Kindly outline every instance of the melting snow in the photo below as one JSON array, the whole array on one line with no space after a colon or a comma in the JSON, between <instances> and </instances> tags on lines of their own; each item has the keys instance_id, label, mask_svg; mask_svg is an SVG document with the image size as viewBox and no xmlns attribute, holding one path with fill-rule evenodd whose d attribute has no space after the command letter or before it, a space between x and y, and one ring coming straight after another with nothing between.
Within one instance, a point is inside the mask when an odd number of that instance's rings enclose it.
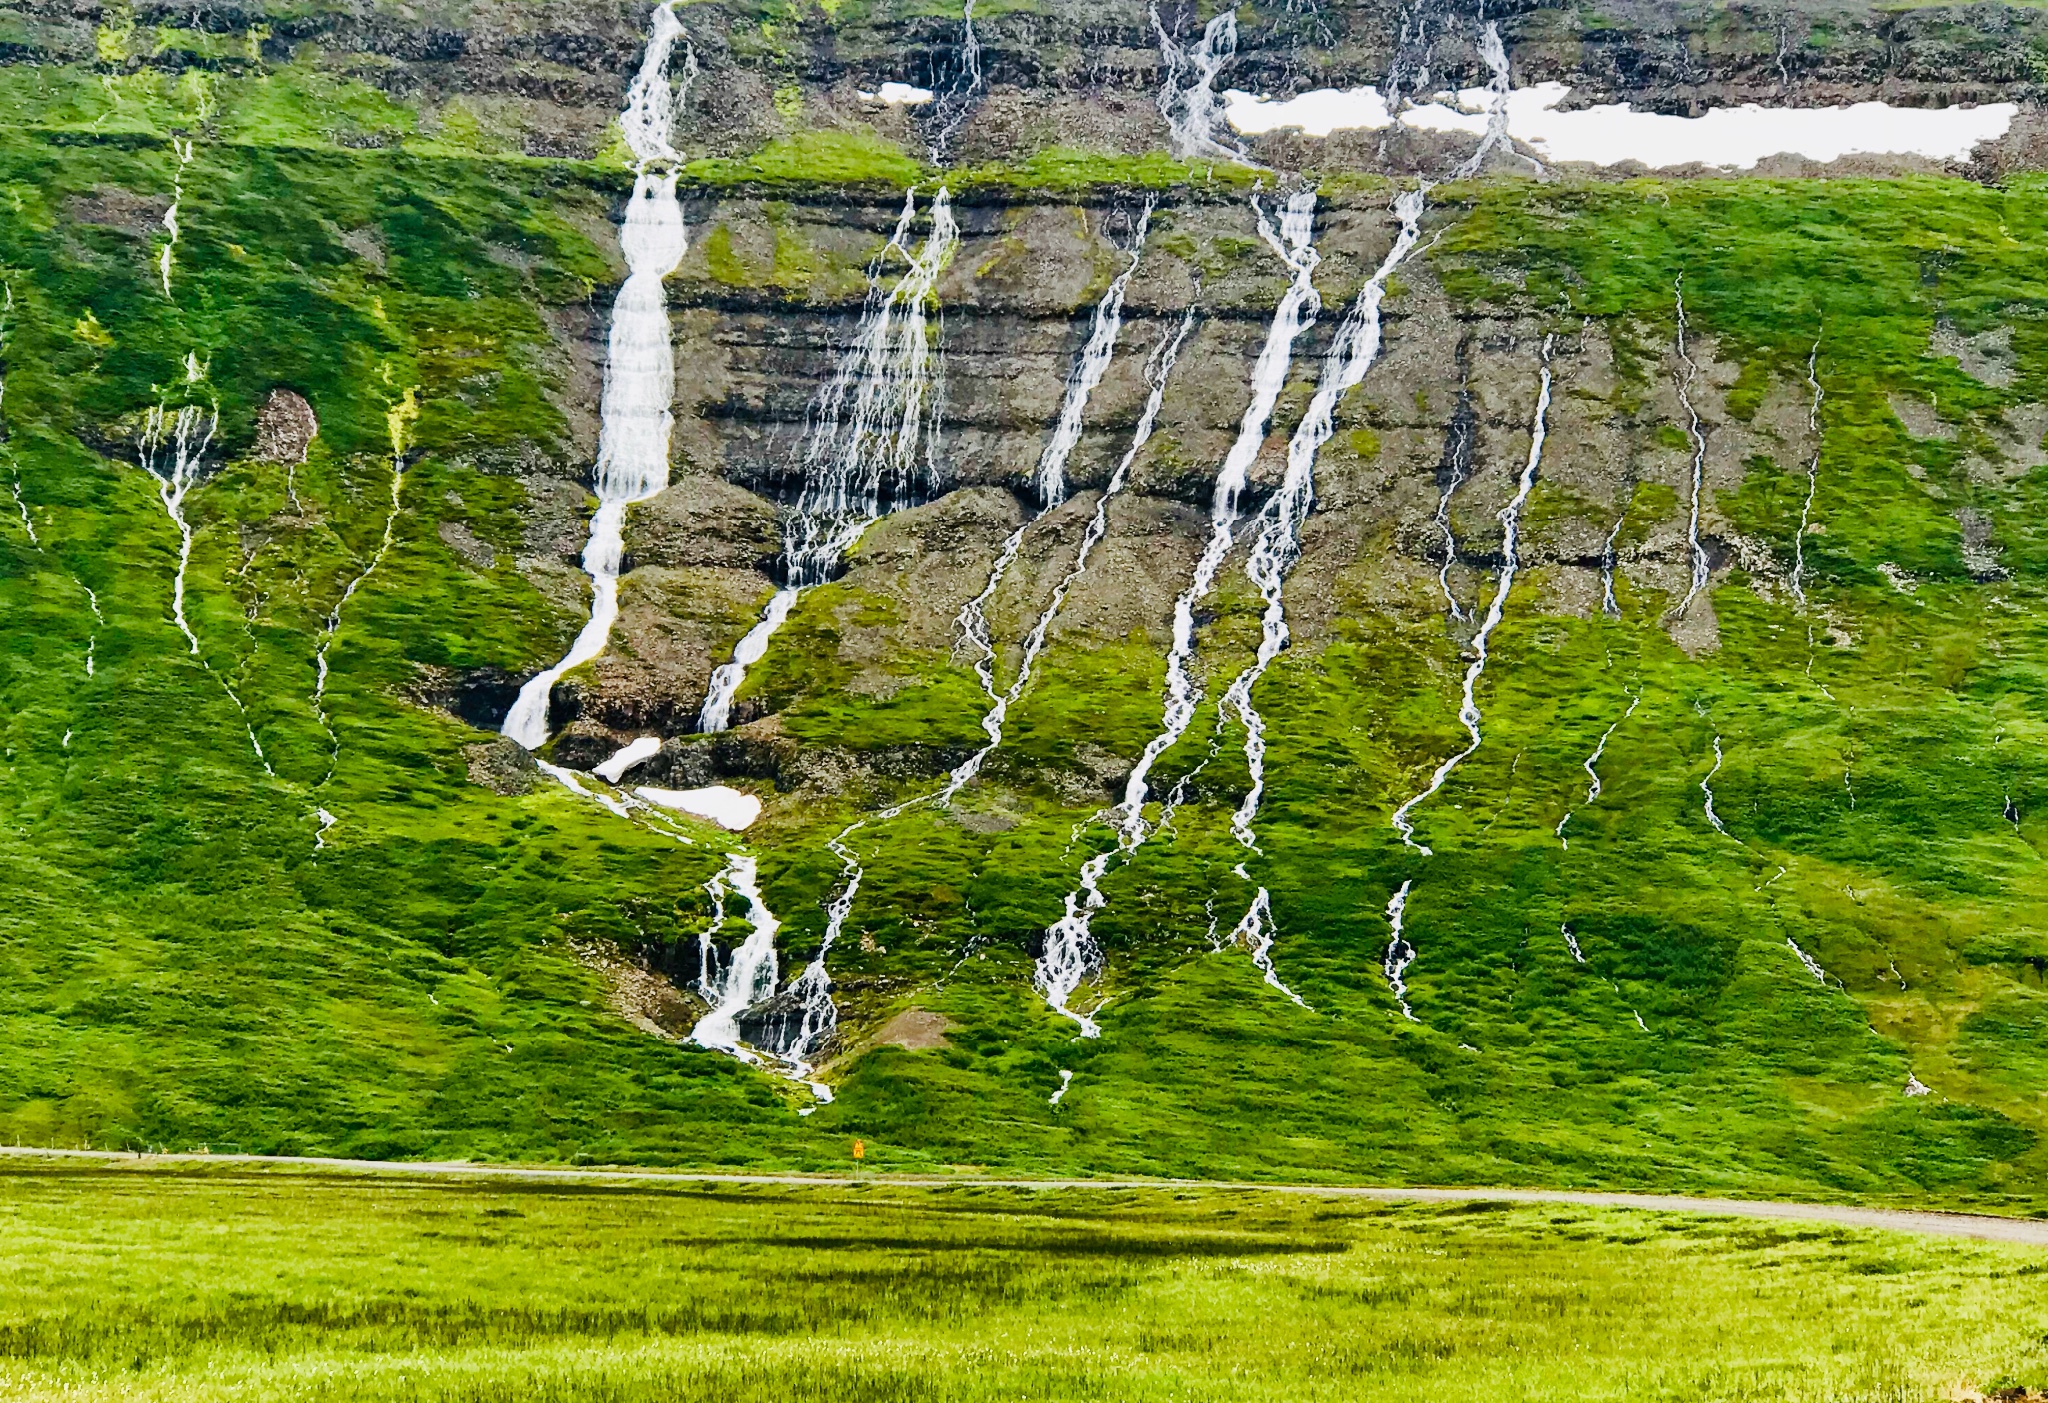
<instances>
[{"instance_id":1,"label":"melting snow","mask_svg":"<svg viewBox=\"0 0 2048 1403\"><path fill-rule=\"evenodd\" d=\"M1766 107L1751 103L1688 117L1634 111L1627 102L1559 112L1571 88L1555 82L1514 90L1506 98L1508 135L1549 161L1607 166L1636 160L1653 169L1691 164L1747 170L1772 155L1789 154L1827 163L1849 154L1898 154L1948 160L1965 159L1978 143L2004 136L2019 110L2013 102L1933 109L1902 108L1879 102L1820 108ZM1227 118L1235 130L1252 136L1292 127L1317 138L1339 130L1380 130L1394 124L1387 100L1373 86L1344 90L1321 89L1280 100L1235 90L1223 94ZM1406 109L1401 124L1414 129L1484 137L1495 94L1482 88L1438 95L1438 100Z\"/></svg>"},{"instance_id":2,"label":"melting snow","mask_svg":"<svg viewBox=\"0 0 2048 1403\"><path fill-rule=\"evenodd\" d=\"M635 788L637 796L656 805L685 812L709 820L733 831L745 830L758 818L762 807L760 799L727 786L715 786L682 791L644 786Z\"/></svg>"},{"instance_id":3,"label":"melting snow","mask_svg":"<svg viewBox=\"0 0 2048 1403\"><path fill-rule=\"evenodd\" d=\"M659 752L661 745L661 738L654 736L642 736L636 738L620 749L604 762L594 768L593 773L610 783L617 784L625 772Z\"/></svg>"},{"instance_id":4,"label":"melting snow","mask_svg":"<svg viewBox=\"0 0 2048 1403\"><path fill-rule=\"evenodd\" d=\"M861 100L895 106L919 106L932 103L936 98L933 90L893 81L883 83L876 92L860 91Z\"/></svg>"}]
</instances>

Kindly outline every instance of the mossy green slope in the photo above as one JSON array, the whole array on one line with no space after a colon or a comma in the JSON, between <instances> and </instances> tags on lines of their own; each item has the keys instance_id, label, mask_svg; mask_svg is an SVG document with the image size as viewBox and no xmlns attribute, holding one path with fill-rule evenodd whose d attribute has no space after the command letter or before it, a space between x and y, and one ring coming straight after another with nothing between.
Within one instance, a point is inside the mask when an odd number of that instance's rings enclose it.
<instances>
[{"instance_id":1,"label":"mossy green slope","mask_svg":"<svg viewBox=\"0 0 2048 1403\"><path fill-rule=\"evenodd\" d=\"M2048 191L1946 182L1653 184L1475 192L1431 257L1454 296L1597 320L1646 382L1681 272L1696 325L1763 380L1796 376L1823 335L1827 453L1806 554L1810 595L1853 646L1808 641L1812 615L1736 576L1716 591L1720 651L1692 660L1659 625L1667 600L1627 596L1621 620L1540 615L1540 571L1517 586L1482 693L1489 739L1422 816L1433 859L1402 848L1386 816L1454 746L1458 643L1429 611L1368 604L1381 538L1342 576L1336 636L1281 660L1260 694L1276 732L1256 879L1272 888L1295 1007L1204 934L1243 903L1225 816L1244 780L1232 733L1175 827L1109 880L1105 1037L1079 1045L1029 990L1029 955L1100 831L1074 831L1093 810L1036 779L1086 741L1133 754L1156 719L1162 639L1056 648L1015 714L1009 742L968 804L1001 820L971 827L923 810L859 836L868 879L836 968L850 1019L836 1102L800 1119L783 1083L618 1022L576 948L693 940L724 843L708 830L687 846L551 792L504 799L467 782L463 747L485 736L413 700L435 670L528 672L554 656L581 619L518 571L525 456L570 457L547 310L590 299L616 275L601 239L622 188L602 164L482 158L441 137L355 152L299 121L289 74L121 80L6 69L22 128L0 143L0 255L18 308L7 351L7 452L41 543L0 520L0 871L6 871L0 1133L35 1142L771 1164L831 1163L858 1134L881 1164L1658 1185L2032 1203L2043 1155L2040 837L2041 471L1980 483L1966 469L2008 408L2048 398ZM910 684L884 703L833 692L836 586L816 592L753 683L797 740L860 749L973 743L980 694L945 658L902 658ZM215 472L194 496L193 657L167 615L176 538L133 451L147 409L181 389L190 351L222 413ZM775 805L752 841L794 958L814 949L837 868L823 840L887 793ZM323 622L382 534L391 472L390 414L413 396L395 546L344 615L328 694L339 764L309 698ZM916 174L899 154L847 141L821 169L799 144L698 179L896 181ZM296 473L249 459L256 406L282 384L318 404L322 432ZM1789 558L1805 481L1798 464L1756 470L1726 513ZM1966 333L2010 323L2018 379L1996 390L1926 352L1937 315ZM1399 1017L1381 972L1387 896L1409 878L1414 1024ZM173 187L173 126L199 137L185 180L174 299L157 283L155 218ZM1554 825L1584 789L1580 762L1637 691L1644 701L1610 745L1609 789L1559 844ZM952 1021L943 1049L865 1048L864 1030L912 1002ZM1966 504L1996 522L2006 578L1972 578L1954 511ZM1254 597L1227 587L1204 647L1223 660L1249 651ZM1034 189L1094 181L1090 161L1059 152L984 181ZM1893 391L1937 402L1956 437L1913 441L1887 406ZM1713 783L1732 839L1706 826L1699 789L1718 733L1727 756ZM455 522L500 553L478 570L440 537ZM403 130L407 117L351 91L352 121ZM1117 180L1171 182L1169 162L1103 166ZM1207 720L1161 772L1169 780L1201 759ZM223 681L233 686L275 772L265 775ZM1539 484L1531 512L1573 510ZM316 852L316 810L340 819ZM1788 939L1833 976L1812 979ZM1906 1100L1909 1073L1940 1094Z\"/></svg>"}]
</instances>

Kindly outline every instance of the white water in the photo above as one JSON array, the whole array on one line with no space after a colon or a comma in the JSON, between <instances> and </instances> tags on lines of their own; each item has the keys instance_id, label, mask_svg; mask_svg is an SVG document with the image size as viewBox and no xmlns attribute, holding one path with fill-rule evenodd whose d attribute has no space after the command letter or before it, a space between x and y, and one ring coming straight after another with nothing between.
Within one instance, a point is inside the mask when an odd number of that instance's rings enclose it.
<instances>
[{"instance_id":1,"label":"white water","mask_svg":"<svg viewBox=\"0 0 2048 1403\"><path fill-rule=\"evenodd\" d=\"M1611 166L1634 161L1655 169L1697 164L1745 170L1774 155L1793 155L1827 163L1854 154L1919 156L1937 160L1964 160L1980 142L2003 137L2019 110L2010 102L1938 109L1901 108L1878 102L1819 108L1743 106L1711 110L1696 119L1634 111L1628 103L1600 105L1574 111L1557 111L1572 89L1552 81L1509 92L1505 100L1505 134L1553 163ZM1372 86L1343 90L1321 89L1278 101L1235 89L1222 95L1228 124L1238 132L1255 135L1291 128L1318 138L1339 130L1382 130L1397 121L1388 101ZM1498 93L1491 87L1461 91L1450 101L1406 106L1397 118L1408 128L1485 137L1494 120Z\"/></svg>"},{"instance_id":2,"label":"white water","mask_svg":"<svg viewBox=\"0 0 2048 1403\"><path fill-rule=\"evenodd\" d=\"M89 636L85 659L85 673L88 678L95 676L96 635L98 626L104 626L105 617L100 608L96 591L80 583L87 596L89 605L95 621L96 629Z\"/></svg>"},{"instance_id":3,"label":"white water","mask_svg":"<svg viewBox=\"0 0 2048 1403\"><path fill-rule=\"evenodd\" d=\"M804 589L831 579L854 542L890 507L913 500L930 475L938 431L936 369L930 322L936 283L958 247L959 232L951 214L949 192L941 186L930 206L930 234L914 256L907 245L916 210L916 190L909 191L893 235L868 270L868 293L852 345L841 355L832 377L812 405L800 465L805 481L783 525L784 583L730 659L713 671L699 717L700 732L717 733L729 727L731 704L753 663L758 662ZM885 276L893 254L908 265L892 285Z\"/></svg>"},{"instance_id":4,"label":"white water","mask_svg":"<svg viewBox=\"0 0 2048 1403\"><path fill-rule=\"evenodd\" d=\"M1592 753L1582 762L1582 767L1589 778L1589 785L1583 804L1590 805L1597 799L1602 791L1602 782L1596 768L1610 739L1621 724L1631 717L1640 703L1642 693L1638 690L1631 694L1631 702L1625 713L1604 731ZM1554 830L1564 847L1568 848L1568 840L1564 835L1564 830L1576 809L1567 811Z\"/></svg>"},{"instance_id":5,"label":"white water","mask_svg":"<svg viewBox=\"0 0 2048 1403\"><path fill-rule=\"evenodd\" d=\"M1919 1097L1931 1094L1931 1089L1919 1080L1916 1075L1909 1073L1909 1075L1904 1094L1909 1097Z\"/></svg>"},{"instance_id":6,"label":"white water","mask_svg":"<svg viewBox=\"0 0 2048 1403\"><path fill-rule=\"evenodd\" d=\"M1603 594L1603 611L1611 617L1620 617L1621 612L1614 591L1614 578L1616 563L1616 547L1619 535L1626 520L1627 508L1625 502L1604 542L1601 566Z\"/></svg>"},{"instance_id":7,"label":"white water","mask_svg":"<svg viewBox=\"0 0 2048 1403\"><path fill-rule=\"evenodd\" d=\"M406 426L416 413L416 392L408 388L401 402L386 414L392 452L389 505L378 546L363 569L349 581L327 617L316 651L316 685L311 698L313 710L329 741L329 760L326 778L331 778L339 761L340 741L324 708L324 694L329 676L328 658L340 626L345 606L382 563L392 546L396 523L400 513L405 471Z\"/></svg>"},{"instance_id":8,"label":"white water","mask_svg":"<svg viewBox=\"0 0 2048 1403\"><path fill-rule=\"evenodd\" d=\"M1795 939L1788 935L1786 943L1800 961L1809 974L1813 976L1818 984L1825 986L1828 979L1823 968L1799 946Z\"/></svg>"},{"instance_id":9,"label":"white water","mask_svg":"<svg viewBox=\"0 0 2048 1403\"><path fill-rule=\"evenodd\" d=\"M937 801L944 805L978 774L987 758L1002 742L1007 714L1027 686L1054 616L1064 599L1065 589L1056 590L1054 599L1027 638L1019 669L1009 688L998 691L995 674L998 659L986 611L1018 554L1030 524L1067 497L1066 464L1080 437L1087 403L1107 371L1121 327L1125 292L1139 262L1155 202L1147 198L1133 234L1130 260L1097 303L1089 336L1068 379L1060 416L1039 463L1036 479L1040 497L1040 510L1006 538L981 592L963 607L955 623L964 643L977 654L973 666L989 705L981 720L987 743L953 770Z\"/></svg>"},{"instance_id":10,"label":"white water","mask_svg":"<svg viewBox=\"0 0 2048 1403\"><path fill-rule=\"evenodd\" d=\"M1700 783L1700 788L1703 794L1703 809L1705 817L1716 832L1725 837L1729 836L1714 807L1714 796L1711 786L1711 781L1723 766L1724 756L1720 735L1716 734L1713 741L1715 760L1714 765Z\"/></svg>"},{"instance_id":11,"label":"white water","mask_svg":"<svg viewBox=\"0 0 2048 1403\"><path fill-rule=\"evenodd\" d=\"M1049 1105L1058 1106L1066 1095L1075 1074L1070 1070L1060 1068L1059 1075L1061 1080L1058 1088L1049 1096Z\"/></svg>"},{"instance_id":12,"label":"white water","mask_svg":"<svg viewBox=\"0 0 2048 1403\"><path fill-rule=\"evenodd\" d=\"M23 497L19 463L7 442L12 436L6 430L4 407L7 341L12 327L14 304L11 282L0 280L0 447L7 452L10 468L10 492L24 530L30 543L40 551L42 547L30 512Z\"/></svg>"},{"instance_id":13,"label":"white water","mask_svg":"<svg viewBox=\"0 0 2048 1403\"><path fill-rule=\"evenodd\" d=\"M778 977L775 938L780 926L759 892L756 859L742 853L729 853L727 866L714 880L715 920L699 941L702 958L700 990L712 1007L692 1029L691 1041L753 1062L759 1059L741 1040L738 1018L745 1010L773 994ZM746 899L751 929L746 939L731 951L724 969L718 969L711 935L725 924L722 888L728 888Z\"/></svg>"},{"instance_id":14,"label":"white water","mask_svg":"<svg viewBox=\"0 0 2048 1403\"><path fill-rule=\"evenodd\" d=\"M1176 598L1161 730L1146 747L1127 782L1123 800L1113 812L1118 846L1088 859L1078 875L1078 887L1065 896L1063 917L1047 928L1032 980L1051 1008L1076 1022L1085 1037L1100 1035L1094 1019L1071 1008L1071 996L1100 965L1100 950L1092 935L1092 918L1107 903L1099 885L1114 857L1134 853L1149 835L1143 816L1151 767L1187 731L1201 699L1189 668L1194 642L1193 606L1208 593L1234 538L1239 502L1291 364L1293 344L1320 309L1311 278L1319 260L1312 244L1315 193L1306 191L1289 196L1277 234L1254 196L1259 232L1292 272L1290 283L1277 308L1254 369L1252 401L1241 420L1240 431L1219 471L1212 498L1211 535L1187 588Z\"/></svg>"},{"instance_id":15,"label":"white water","mask_svg":"<svg viewBox=\"0 0 2048 1403\"><path fill-rule=\"evenodd\" d=\"M618 577L623 561L623 527L627 508L667 487L675 367L664 280L687 251L687 236L675 192L678 155L671 143L672 121L679 98L668 78L669 57L682 29L673 12L675 0L666 0L654 9L642 65L630 88L620 120L625 139L636 158L636 180L619 236L629 274L614 303L602 397L600 440L594 481L598 500L581 563L593 582L591 616L560 662L527 680L503 724L502 732L531 751L547 743L550 692L561 676L596 657L605 647L618 614ZM694 55L685 56L684 89L695 72Z\"/></svg>"},{"instance_id":16,"label":"white water","mask_svg":"<svg viewBox=\"0 0 2048 1403\"><path fill-rule=\"evenodd\" d=\"M1278 932L1277 923L1273 917L1269 890L1261 884L1245 913L1231 932L1226 943L1237 943L1246 948L1254 964L1260 971L1266 983L1303 1009L1309 1008L1305 1001L1278 977L1271 954ZM1236 875L1249 883L1252 879L1240 863L1234 870Z\"/></svg>"},{"instance_id":17,"label":"white water","mask_svg":"<svg viewBox=\"0 0 2048 1403\"><path fill-rule=\"evenodd\" d=\"M1497 516L1502 525L1502 562L1493 599L1471 645L1474 655L1466 670L1459 719L1468 732L1469 745L1444 761L1435 771L1427 788L1397 809L1391 820L1406 845L1429 856L1431 848L1415 842L1409 816L1416 807L1439 791L1451 772L1482 745L1481 712L1475 700L1475 689L1489 659L1488 643L1501 620L1519 565L1518 547L1520 514L1537 478L1545 442L1552 381L1550 358L1552 340L1547 334L1542 345L1539 391L1532 427L1529 453L1514 496Z\"/></svg>"},{"instance_id":18,"label":"white water","mask_svg":"<svg viewBox=\"0 0 2048 1403\"><path fill-rule=\"evenodd\" d=\"M1282 482L1259 514L1259 526L1245 570L1264 600L1261 641L1253 661L1232 680L1220 705L1236 712L1245 729L1244 749L1251 783L1232 819L1232 833L1243 846L1257 849L1252 823L1262 802L1265 776L1265 722L1252 700L1253 690L1291 638L1284 606L1284 585L1300 557L1302 527L1314 503L1314 467L1320 450L1334 434L1334 414L1341 398L1364 379L1376 360L1382 343L1381 312L1386 283L1418 240L1424 192L1418 190L1401 193L1394 203L1401 230L1387 254L1364 286L1327 352L1314 396L1289 443Z\"/></svg>"},{"instance_id":19,"label":"white water","mask_svg":"<svg viewBox=\"0 0 2048 1403\"><path fill-rule=\"evenodd\" d=\"M158 266L164 297L172 299L172 272L174 264L174 250L180 238L179 214L182 202L182 183L185 169L193 159L194 147L190 140L172 136L172 148L177 160L173 186L173 198L160 221L168 236L159 249Z\"/></svg>"},{"instance_id":20,"label":"white water","mask_svg":"<svg viewBox=\"0 0 2048 1403\"><path fill-rule=\"evenodd\" d=\"M1165 71L1157 100L1158 109L1168 125L1172 150L1183 160L1219 159L1242 164L1251 164L1242 144L1218 132L1226 115L1213 87L1220 70L1235 58L1237 37L1235 13L1226 7L1208 22L1198 43L1186 48L1166 32L1155 7L1148 12L1157 37Z\"/></svg>"},{"instance_id":21,"label":"white water","mask_svg":"<svg viewBox=\"0 0 2048 1403\"><path fill-rule=\"evenodd\" d=\"M1568 924L1562 924L1560 928L1561 933L1575 962L1582 965L1586 962L1576 937Z\"/></svg>"},{"instance_id":22,"label":"white water","mask_svg":"<svg viewBox=\"0 0 2048 1403\"><path fill-rule=\"evenodd\" d=\"M1688 419L1688 435L1693 446L1688 523L1688 541L1692 562L1691 584L1677 611L1682 616L1708 581L1708 563L1699 532L1706 443L1699 416L1690 396L1690 390L1698 369L1688 355L1686 343L1688 324L1683 298L1681 273L1674 282L1676 311L1676 349L1681 368L1676 378L1678 397Z\"/></svg>"},{"instance_id":23,"label":"white water","mask_svg":"<svg viewBox=\"0 0 2048 1403\"><path fill-rule=\"evenodd\" d=\"M1130 233L1129 263L1115 276L1094 310L1090 333L1069 376L1059 418L1052 436L1042 454L1036 477L1042 511L1061 503L1069 493L1064 470L1082 431L1086 407L1107 372L1121 328L1126 290L1140 263L1156 200L1148 196Z\"/></svg>"},{"instance_id":24,"label":"white water","mask_svg":"<svg viewBox=\"0 0 2048 1403\"><path fill-rule=\"evenodd\" d=\"M1451 477L1440 492L1434 522L1442 541L1443 557L1439 571L1439 586L1453 620L1464 622L1470 617L1458 600L1450 582L1450 573L1457 559L1457 544L1450 517L1450 508L1455 494L1466 480L1475 448L1476 427L1461 420L1453 425L1454 440L1450 452ZM1467 407L1461 403L1460 413Z\"/></svg>"},{"instance_id":25,"label":"white water","mask_svg":"<svg viewBox=\"0 0 2048 1403\"><path fill-rule=\"evenodd\" d=\"M931 106L932 133L927 142L928 152L933 166L945 166L951 140L973 107L974 101L984 85L980 45L973 21L974 0L964 0L959 70L951 87Z\"/></svg>"},{"instance_id":26,"label":"white water","mask_svg":"<svg viewBox=\"0 0 2048 1403\"><path fill-rule=\"evenodd\" d=\"M1251 783L1231 819L1231 833L1246 849L1258 850L1253 825L1263 799L1267 745L1265 720L1253 701L1253 690L1291 638L1284 605L1284 586L1300 555L1302 527L1314 502L1314 465L1321 449L1333 435L1335 410L1342 397L1365 378L1381 349L1381 310L1387 281L1415 245L1425 196L1420 189L1400 194L1394 202L1400 233L1344 318L1325 358L1316 391L1289 444L1282 482L1262 510L1245 571L1264 599L1261 641L1252 662L1230 682L1218 711L1234 711L1245 729L1244 751ZM1260 884L1232 936L1246 945L1268 982L1299 1004L1303 1002L1274 973L1270 951L1276 937L1269 889ZM1237 874L1251 881L1241 865Z\"/></svg>"},{"instance_id":27,"label":"white water","mask_svg":"<svg viewBox=\"0 0 2048 1403\"><path fill-rule=\"evenodd\" d=\"M1385 914L1391 928L1391 936L1383 961L1383 973L1404 1017L1409 1021L1418 1022L1408 1002L1404 974L1416 958L1417 950L1405 939L1405 909L1413 881L1406 879L1390 900Z\"/></svg>"},{"instance_id":28,"label":"white water","mask_svg":"<svg viewBox=\"0 0 2048 1403\"><path fill-rule=\"evenodd\" d=\"M1480 55L1489 68L1490 79L1486 89L1486 122L1478 147L1453 173L1452 180L1468 179L1480 171L1488 155L1496 149L1513 149L1509 134L1509 110L1513 91L1508 59L1495 22L1490 20L1484 24L1479 43ZM1404 125L1408 124L1405 112L1402 117Z\"/></svg>"},{"instance_id":29,"label":"white water","mask_svg":"<svg viewBox=\"0 0 2048 1403\"><path fill-rule=\"evenodd\" d=\"M1239 432L1219 471L1212 496L1211 533L1189 583L1175 600L1172 641L1166 663L1166 687L1161 728L1146 747L1128 779L1117 817L1121 847L1129 853L1145 838L1143 807L1149 793L1149 775L1157 760L1186 733L1202 696L1189 668L1194 646L1194 607L1212 590L1215 578L1234 541L1241 497L1290 368L1294 343L1320 312L1320 302L1311 280L1320 259L1312 243L1315 196L1311 190L1289 196L1277 235L1254 196L1259 232L1292 273L1253 369L1253 398L1242 418Z\"/></svg>"},{"instance_id":30,"label":"white water","mask_svg":"<svg viewBox=\"0 0 2048 1403\"><path fill-rule=\"evenodd\" d=\"M1808 489L1804 499L1795 541L1795 561L1790 580L1790 588L1803 610L1807 602L1803 587L1804 560L1803 547L1817 490L1817 480L1822 448L1820 419L1823 391L1817 377L1817 356L1820 342L1817 337L1809 356L1807 375L1812 394L1809 410L1809 431L1815 441L1807 467Z\"/></svg>"}]
</instances>

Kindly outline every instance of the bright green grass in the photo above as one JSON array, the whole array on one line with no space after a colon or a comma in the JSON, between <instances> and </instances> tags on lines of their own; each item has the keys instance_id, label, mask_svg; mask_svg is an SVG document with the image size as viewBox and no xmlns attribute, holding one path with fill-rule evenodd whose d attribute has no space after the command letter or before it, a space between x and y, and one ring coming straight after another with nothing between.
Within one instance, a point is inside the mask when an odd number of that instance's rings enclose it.
<instances>
[{"instance_id":1,"label":"bright green grass","mask_svg":"<svg viewBox=\"0 0 2048 1403\"><path fill-rule=\"evenodd\" d=\"M1935 1400L1956 1389L2048 1381L2048 1259L2036 1251L1817 1225L1502 1203L1393 1206L1268 1194L1144 1191L489 1184L248 1171L168 1172L58 1168L0 1174L0 1397L159 1400L843 1400L1336 1400L1463 1397L1520 1401Z\"/></svg>"}]
</instances>

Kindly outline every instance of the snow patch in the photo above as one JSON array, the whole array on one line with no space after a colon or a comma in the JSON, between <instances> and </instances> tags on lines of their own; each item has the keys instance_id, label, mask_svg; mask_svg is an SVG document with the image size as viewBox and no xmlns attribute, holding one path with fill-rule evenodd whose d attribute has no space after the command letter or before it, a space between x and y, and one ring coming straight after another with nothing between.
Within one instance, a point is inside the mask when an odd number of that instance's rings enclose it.
<instances>
[{"instance_id":1,"label":"snow patch","mask_svg":"<svg viewBox=\"0 0 2048 1403\"><path fill-rule=\"evenodd\" d=\"M1633 110L1631 103L1606 104L1573 111L1556 110L1572 91L1567 85L1551 82L1511 91L1505 98L1507 135L1551 162L1609 166L1634 161L1655 169L1695 164L1745 170L1774 155L1794 155L1825 163L1853 154L1918 156L1939 160L1964 160L1979 143L2005 136L2019 109L2013 102L1933 109L1903 108L1880 102L1813 108L1742 105L1687 118ZM1317 138L1339 130L1380 130L1395 124L1387 99L1372 85L1346 90L1320 89L1281 100L1232 89L1223 98L1227 120L1236 131L1252 136L1291 128ZM1498 93L1476 87L1404 109L1398 120L1410 129L1485 137Z\"/></svg>"},{"instance_id":2,"label":"snow patch","mask_svg":"<svg viewBox=\"0 0 2048 1403\"><path fill-rule=\"evenodd\" d=\"M715 785L707 787L682 791L644 786L638 787L633 791L638 797L658 806L683 812L712 821L730 830L739 831L751 826L760 815L762 802L756 797L726 786Z\"/></svg>"}]
</instances>

